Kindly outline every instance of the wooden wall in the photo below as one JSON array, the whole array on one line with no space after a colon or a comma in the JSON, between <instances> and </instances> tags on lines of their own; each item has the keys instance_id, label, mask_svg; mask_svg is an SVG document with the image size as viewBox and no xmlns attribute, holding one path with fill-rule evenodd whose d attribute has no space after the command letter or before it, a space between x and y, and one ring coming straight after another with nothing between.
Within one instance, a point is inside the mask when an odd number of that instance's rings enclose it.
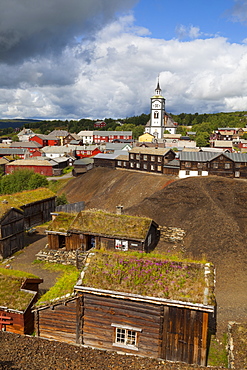
<instances>
[{"instance_id":1,"label":"wooden wall","mask_svg":"<svg viewBox=\"0 0 247 370\"><path fill-rule=\"evenodd\" d=\"M77 298L64 304L60 304L36 311L35 315L35 319L36 331L37 335L42 337L56 340L68 343L76 343L77 334Z\"/></svg>"},{"instance_id":2,"label":"wooden wall","mask_svg":"<svg viewBox=\"0 0 247 370\"><path fill-rule=\"evenodd\" d=\"M165 360L178 361L206 366L208 331L208 325L209 313L201 311L184 308L172 307L164 306L164 311L163 318L164 316L163 329L163 339L161 355Z\"/></svg>"},{"instance_id":3,"label":"wooden wall","mask_svg":"<svg viewBox=\"0 0 247 370\"><path fill-rule=\"evenodd\" d=\"M25 228L27 228L41 224L51 220L51 215L50 213L55 211L55 197L50 197L52 198L43 199L43 200L27 204L21 207L22 208L24 212L24 216Z\"/></svg>"},{"instance_id":4,"label":"wooden wall","mask_svg":"<svg viewBox=\"0 0 247 370\"><path fill-rule=\"evenodd\" d=\"M12 324L10 325L6 325L6 331L9 332L20 334L22 335L25 334L31 335L34 331L34 315L31 311L31 308L34 302L34 300L32 300L29 306L26 310L25 312L21 313L10 311L12 312L5 311L0 309L0 313L12 318Z\"/></svg>"},{"instance_id":5,"label":"wooden wall","mask_svg":"<svg viewBox=\"0 0 247 370\"><path fill-rule=\"evenodd\" d=\"M157 304L145 301L132 300L125 298L116 298L112 296L101 295L79 291L78 296L65 304L61 303L53 307L48 307L36 311L36 332L38 336L69 343L76 343L101 349L121 351L138 355L160 358L171 361L177 361L206 366L209 334L208 326L209 320L213 314L208 312L185 307L170 306L163 303ZM137 348L120 345L115 342L115 332L117 325L137 331Z\"/></svg>"},{"instance_id":6,"label":"wooden wall","mask_svg":"<svg viewBox=\"0 0 247 370\"><path fill-rule=\"evenodd\" d=\"M2 258L6 258L10 256L17 251L24 247L24 221L23 214L12 208L7 214L1 221L0 230L0 255Z\"/></svg>"},{"instance_id":7,"label":"wooden wall","mask_svg":"<svg viewBox=\"0 0 247 370\"><path fill-rule=\"evenodd\" d=\"M95 295L88 293L84 293L84 309L82 335L84 345L93 346L91 347L113 350L120 350L124 352L153 357L159 357L161 345L161 306L149 303L131 301L127 300ZM138 350L124 349L113 345L114 341L114 329L111 325L112 323L116 324L125 325L142 329L139 337Z\"/></svg>"}]
</instances>

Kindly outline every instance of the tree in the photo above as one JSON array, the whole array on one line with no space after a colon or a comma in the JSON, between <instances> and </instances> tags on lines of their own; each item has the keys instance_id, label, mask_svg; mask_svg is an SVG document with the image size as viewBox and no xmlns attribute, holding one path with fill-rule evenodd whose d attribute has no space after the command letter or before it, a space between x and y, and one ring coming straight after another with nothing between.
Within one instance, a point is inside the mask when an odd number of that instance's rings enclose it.
<instances>
[{"instance_id":1,"label":"tree","mask_svg":"<svg viewBox=\"0 0 247 370\"><path fill-rule=\"evenodd\" d=\"M10 194L23 191L24 190L32 190L40 187L44 187L48 186L48 181L45 176L38 174L34 173L34 171L27 169L23 169L21 170L17 170L15 171L11 174L7 176L3 176L0 180L0 190L1 194Z\"/></svg>"}]
</instances>

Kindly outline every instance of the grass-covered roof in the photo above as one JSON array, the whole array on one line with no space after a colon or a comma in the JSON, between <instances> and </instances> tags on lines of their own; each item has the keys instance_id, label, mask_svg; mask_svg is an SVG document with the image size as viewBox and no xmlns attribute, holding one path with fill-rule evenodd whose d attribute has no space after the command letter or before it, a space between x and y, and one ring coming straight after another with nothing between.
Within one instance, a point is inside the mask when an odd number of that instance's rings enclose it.
<instances>
[{"instance_id":1,"label":"grass-covered roof","mask_svg":"<svg viewBox=\"0 0 247 370\"><path fill-rule=\"evenodd\" d=\"M118 238L126 237L130 239L141 240L145 239L150 226L152 221L151 219L143 217L139 217L127 215L120 215L103 211L91 210L86 210L79 213L72 223L70 227L71 230L79 231L83 233L96 234L114 237L120 237Z\"/></svg>"},{"instance_id":2,"label":"grass-covered roof","mask_svg":"<svg viewBox=\"0 0 247 370\"><path fill-rule=\"evenodd\" d=\"M71 213L59 212L55 219L51 222L47 229L47 230L59 232L67 232L72 222L75 218L77 214Z\"/></svg>"},{"instance_id":3,"label":"grass-covered roof","mask_svg":"<svg viewBox=\"0 0 247 370\"><path fill-rule=\"evenodd\" d=\"M203 304L204 300L204 290L208 284L205 280L205 263L181 261L175 261L164 256L163 257L155 254L146 254L139 252L134 252L126 254L126 252L102 252L98 251L91 259L82 281L82 286L106 290L117 291L141 295ZM214 304L214 296L213 291L214 287L213 278L213 273L212 271L208 297L208 304Z\"/></svg>"},{"instance_id":4,"label":"grass-covered roof","mask_svg":"<svg viewBox=\"0 0 247 370\"><path fill-rule=\"evenodd\" d=\"M21 206L48 198L56 196L55 195L50 189L46 188L39 188L34 190L29 190L9 195L1 195L0 198L0 204L6 204L10 207L20 208Z\"/></svg>"},{"instance_id":5,"label":"grass-covered roof","mask_svg":"<svg viewBox=\"0 0 247 370\"><path fill-rule=\"evenodd\" d=\"M4 268L0 268L0 306L15 310L21 311L25 311L34 295L33 293L25 291L20 290L23 283L27 278L38 279L38 277L32 274L27 273L20 271L12 270L8 270Z\"/></svg>"}]
</instances>

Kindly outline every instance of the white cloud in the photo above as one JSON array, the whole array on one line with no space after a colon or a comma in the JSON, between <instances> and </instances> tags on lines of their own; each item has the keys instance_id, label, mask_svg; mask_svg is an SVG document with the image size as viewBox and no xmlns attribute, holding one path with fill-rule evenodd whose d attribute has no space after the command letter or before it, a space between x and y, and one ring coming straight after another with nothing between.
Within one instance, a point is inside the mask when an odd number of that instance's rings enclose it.
<instances>
[{"instance_id":1,"label":"white cloud","mask_svg":"<svg viewBox=\"0 0 247 370\"><path fill-rule=\"evenodd\" d=\"M148 31L136 28L132 14L109 23L95 35L94 39L83 39L79 44L69 45L56 57L45 54L39 57L34 57L16 65L0 64L0 109L2 117L29 117L63 119L98 118L122 118L149 112L150 102L159 73L162 92L166 99L166 110L175 114L183 112L208 112L236 110L246 110L247 90L247 44L232 44L222 37L198 39L199 29L190 28L194 40L183 42L177 39L169 40L150 38Z\"/></svg>"}]
</instances>

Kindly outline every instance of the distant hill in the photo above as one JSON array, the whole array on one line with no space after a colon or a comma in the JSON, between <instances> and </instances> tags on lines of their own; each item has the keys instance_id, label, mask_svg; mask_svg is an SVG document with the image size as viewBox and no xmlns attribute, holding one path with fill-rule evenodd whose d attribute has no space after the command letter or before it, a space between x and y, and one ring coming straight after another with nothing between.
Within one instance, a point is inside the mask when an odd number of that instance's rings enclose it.
<instances>
[{"instance_id":1,"label":"distant hill","mask_svg":"<svg viewBox=\"0 0 247 370\"><path fill-rule=\"evenodd\" d=\"M27 124L33 123L40 122L40 120L28 119L1 119L0 122L0 129L12 127L13 128L19 128Z\"/></svg>"}]
</instances>

